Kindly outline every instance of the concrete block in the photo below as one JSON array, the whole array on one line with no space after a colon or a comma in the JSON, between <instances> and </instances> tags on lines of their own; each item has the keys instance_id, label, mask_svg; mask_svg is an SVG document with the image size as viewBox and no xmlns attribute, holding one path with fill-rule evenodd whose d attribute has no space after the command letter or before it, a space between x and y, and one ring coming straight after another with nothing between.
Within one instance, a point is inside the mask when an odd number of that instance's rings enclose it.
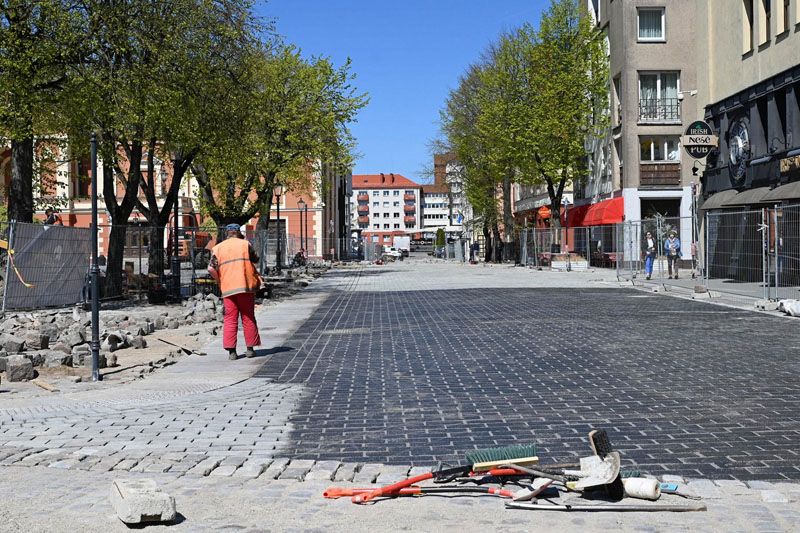
<instances>
[{"instance_id":1,"label":"concrete block","mask_svg":"<svg viewBox=\"0 0 800 533\"><path fill-rule=\"evenodd\" d=\"M352 481L357 484L374 484L378 476L384 468L384 464L374 463L369 463L364 465L355 475Z\"/></svg>"},{"instance_id":2,"label":"concrete block","mask_svg":"<svg viewBox=\"0 0 800 533\"><path fill-rule=\"evenodd\" d=\"M29 359L22 356L11 356L6 359L6 374L8 382L13 382L28 381L34 378L33 364Z\"/></svg>"},{"instance_id":3,"label":"concrete block","mask_svg":"<svg viewBox=\"0 0 800 533\"><path fill-rule=\"evenodd\" d=\"M710 480L704 479L688 482L689 489L696 495L704 499L720 499L721 495L718 487Z\"/></svg>"},{"instance_id":4,"label":"concrete block","mask_svg":"<svg viewBox=\"0 0 800 533\"><path fill-rule=\"evenodd\" d=\"M310 471L306 474L305 479L306 481L311 480L333 480L335 474L341 465L340 461L319 461L313 465Z\"/></svg>"},{"instance_id":5,"label":"concrete block","mask_svg":"<svg viewBox=\"0 0 800 533\"><path fill-rule=\"evenodd\" d=\"M279 476L280 479L290 479L303 480L305 476L313 466L315 462L314 460L292 460Z\"/></svg>"},{"instance_id":6,"label":"concrete block","mask_svg":"<svg viewBox=\"0 0 800 533\"><path fill-rule=\"evenodd\" d=\"M667 474L662 476L662 482L667 483L683 484L685 480L682 476L675 475L671 475Z\"/></svg>"},{"instance_id":7,"label":"concrete block","mask_svg":"<svg viewBox=\"0 0 800 533\"><path fill-rule=\"evenodd\" d=\"M778 310L778 303L779 302L761 299L754 302L754 308L762 310Z\"/></svg>"},{"instance_id":8,"label":"concrete block","mask_svg":"<svg viewBox=\"0 0 800 533\"><path fill-rule=\"evenodd\" d=\"M0 337L0 344L6 352L11 353L17 353L25 351L25 340L17 336L9 334L7 334Z\"/></svg>"},{"instance_id":9,"label":"concrete block","mask_svg":"<svg viewBox=\"0 0 800 533\"><path fill-rule=\"evenodd\" d=\"M164 522L173 520L176 515L176 510L174 497L161 491L154 480L147 479L139 480L115 480L112 485L110 493L110 498L112 506L120 520L127 524L135 524L153 522Z\"/></svg>"}]
</instances>

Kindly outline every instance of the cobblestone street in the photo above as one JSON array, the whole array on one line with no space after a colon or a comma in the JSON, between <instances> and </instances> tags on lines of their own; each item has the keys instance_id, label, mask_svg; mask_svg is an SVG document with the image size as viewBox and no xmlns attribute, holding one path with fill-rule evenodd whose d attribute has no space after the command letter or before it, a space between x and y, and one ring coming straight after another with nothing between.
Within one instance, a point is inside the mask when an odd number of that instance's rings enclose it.
<instances>
[{"instance_id":1,"label":"cobblestone street","mask_svg":"<svg viewBox=\"0 0 800 533\"><path fill-rule=\"evenodd\" d=\"M67 508L50 510L70 518L109 515L105 494L113 478L150 476L176 491L194 514L189 522L202 531L209 524L303 529L347 524L350 502L323 502L318 490L331 483L382 484L427 470L439 461L461 463L466 450L536 441L543 462L571 461L590 452L586 433L593 428L606 428L626 467L685 481L694 492L719 501L712 513L687 513L670 525L715 529L733 509L730 497L755 498L752 519L742 507L735 510L760 530L788 530L799 524L800 462L792 444L800 434L796 351L800 337L793 319L620 287L609 272L555 273L508 267L471 267L415 260L383 267L336 268L297 297L261 313L258 320L265 343L255 360L228 361L219 341L207 347L208 357L193 356L138 383L117 388L29 399L0 398L0 475L15 483L41 483L32 495L42 501L90 483L101 484ZM32 515L13 506L13 495L5 491L0 513L24 530ZM225 498L249 501L246 511L233 506L214 519L199 506L201 497L227 506ZM271 505L286 505L312 522L263 517ZM648 522L637 519L600 519L605 528L637 529ZM443 528L450 500L439 499L427 512ZM483 510L493 500L481 499L463 509ZM509 514L502 523L513 531L521 528ZM555 515L546 522L560 528L566 519ZM101 531L110 524L101 521L87 529ZM401 512L403 503L395 502L388 513ZM381 523L372 517L360 531ZM421 522L411 521L411 529L426 529Z\"/></svg>"}]
</instances>

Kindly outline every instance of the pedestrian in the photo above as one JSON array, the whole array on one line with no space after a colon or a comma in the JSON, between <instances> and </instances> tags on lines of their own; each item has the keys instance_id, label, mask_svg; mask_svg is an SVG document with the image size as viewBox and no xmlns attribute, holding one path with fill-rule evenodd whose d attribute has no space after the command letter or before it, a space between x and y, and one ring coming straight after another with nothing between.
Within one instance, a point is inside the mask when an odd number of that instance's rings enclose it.
<instances>
[{"instance_id":1,"label":"pedestrian","mask_svg":"<svg viewBox=\"0 0 800 533\"><path fill-rule=\"evenodd\" d=\"M656 252L656 243L650 231L647 231L643 246L643 250L645 257L645 263L646 279L649 280L651 279Z\"/></svg>"},{"instance_id":2,"label":"pedestrian","mask_svg":"<svg viewBox=\"0 0 800 533\"><path fill-rule=\"evenodd\" d=\"M230 361L238 359L237 342L239 314L242 318L242 324L246 345L246 357L255 357L254 346L259 346L261 342L254 312L255 302L255 295L261 286L262 281L255 267L259 260L252 246L242 235L238 224L228 224L226 228L226 239L213 247L211 260L208 269L209 273L218 281L224 303L223 345L228 352Z\"/></svg>"},{"instance_id":3,"label":"pedestrian","mask_svg":"<svg viewBox=\"0 0 800 533\"><path fill-rule=\"evenodd\" d=\"M667 255L669 279L673 279L673 268L674 270L674 279L678 279L678 270L677 261L680 256L680 240L677 238L675 230L670 230L668 238L665 243L665 250Z\"/></svg>"},{"instance_id":4,"label":"pedestrian","mask_svg":"<svg viewBox=\"0 0 800 533\"><path fill-rule=\"evenodd\" d=\"M60 215L56 212L51 207L47 207L45 211L46 218L44 223L47 225L54 225L63 226L63 221Z\"/></svg>"}]
</instances>

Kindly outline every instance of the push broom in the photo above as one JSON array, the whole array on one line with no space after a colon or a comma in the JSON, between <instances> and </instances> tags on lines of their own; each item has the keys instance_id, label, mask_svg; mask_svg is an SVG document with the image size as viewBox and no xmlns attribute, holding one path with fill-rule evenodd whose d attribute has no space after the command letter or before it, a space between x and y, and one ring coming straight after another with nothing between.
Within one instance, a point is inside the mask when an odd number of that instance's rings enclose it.
<instances>
[{"instance_id":1,"label":"push broom","mask_svg":"<svg viewBox=\"0 0 800 533\"><path fill-rule=\"evenodd\" d=\"M538 464L535 444L529 444L471 451L465 454L468 464L426 473L383 487L378 488L366 493L355 494L352 498L352 503L365 503L377 497L398 495L400 490L430 479L438 479L468 474L472 472L486 472L493 475L509 475L520 474L513 469L514 465L526 466ZM509 464L511 468L500 469L499 466Z\"/></svg>"}]
</instances>

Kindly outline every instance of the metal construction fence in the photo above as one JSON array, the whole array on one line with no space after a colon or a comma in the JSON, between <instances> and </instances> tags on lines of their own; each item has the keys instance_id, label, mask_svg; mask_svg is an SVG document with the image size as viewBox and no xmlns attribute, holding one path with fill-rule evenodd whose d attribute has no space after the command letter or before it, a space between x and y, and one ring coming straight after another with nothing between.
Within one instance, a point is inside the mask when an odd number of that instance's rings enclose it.
<instances>
[{"instance_id":1,"label":"metal construction fence","mask_svg":"<svg viewBox=\"0 0 800 533\"><path fill-rule=\"evenodd\" d=\"M179 228L177 235L177 255L175 251L174 227L157 227L140 225L120 226L100 225L99 234L100 299L127 298L145 298L162 302L173 289L173 268L179 268L181 293L186 296L202 292L218 292L217 285L208 272L212 249L224 236L224 228L204 227ZM89 281L92 230L88 228L7 222L0 222L0 287L3 310L66 306L89 301L91 296ZM280 263L283 268L291 267L298 252L308 246L305 257L320 258L314 239L305 240L293 234L281 235L279 255L278 237L274 228L265 231L248 230L243 232L259 256L259 271L263 275ZM113 231L117 240L119 231L124 233L123 244L112 250L110 246Z\"/></svg>"},{"instance_id":2,"label":"metal construction fence","mask_svg":"<svg viewBox=\"0 0 800 533\"><path fill-rule=\"evenodd\" d=\"M557 270L584 270L589 267L592 261L592 250L603 249L603 242L604 236L601 231L593 231L594 227L572 227L568 228L531 228L523 229L520 234L520 262L524 265L530 265L539 268L547 267Z\"/></svg>"},{"instance_id":3,"label":"metal construction fence","mask_svg":"<svg viewBox=\"0 0 800 533\"><path fill-rule=\"evenodd\" d=\"M635 279L673 285L690 284L689 280L695 279L701 275L702 260L700 247L697 240L698 232L697 225L692 217L662 217L658 216L648 219L622 222L614 225L617 242L615 257L617 275L620 280L631 280ZM669 237L674 234L674 240Z\"/></svg>"}]
</instances>

